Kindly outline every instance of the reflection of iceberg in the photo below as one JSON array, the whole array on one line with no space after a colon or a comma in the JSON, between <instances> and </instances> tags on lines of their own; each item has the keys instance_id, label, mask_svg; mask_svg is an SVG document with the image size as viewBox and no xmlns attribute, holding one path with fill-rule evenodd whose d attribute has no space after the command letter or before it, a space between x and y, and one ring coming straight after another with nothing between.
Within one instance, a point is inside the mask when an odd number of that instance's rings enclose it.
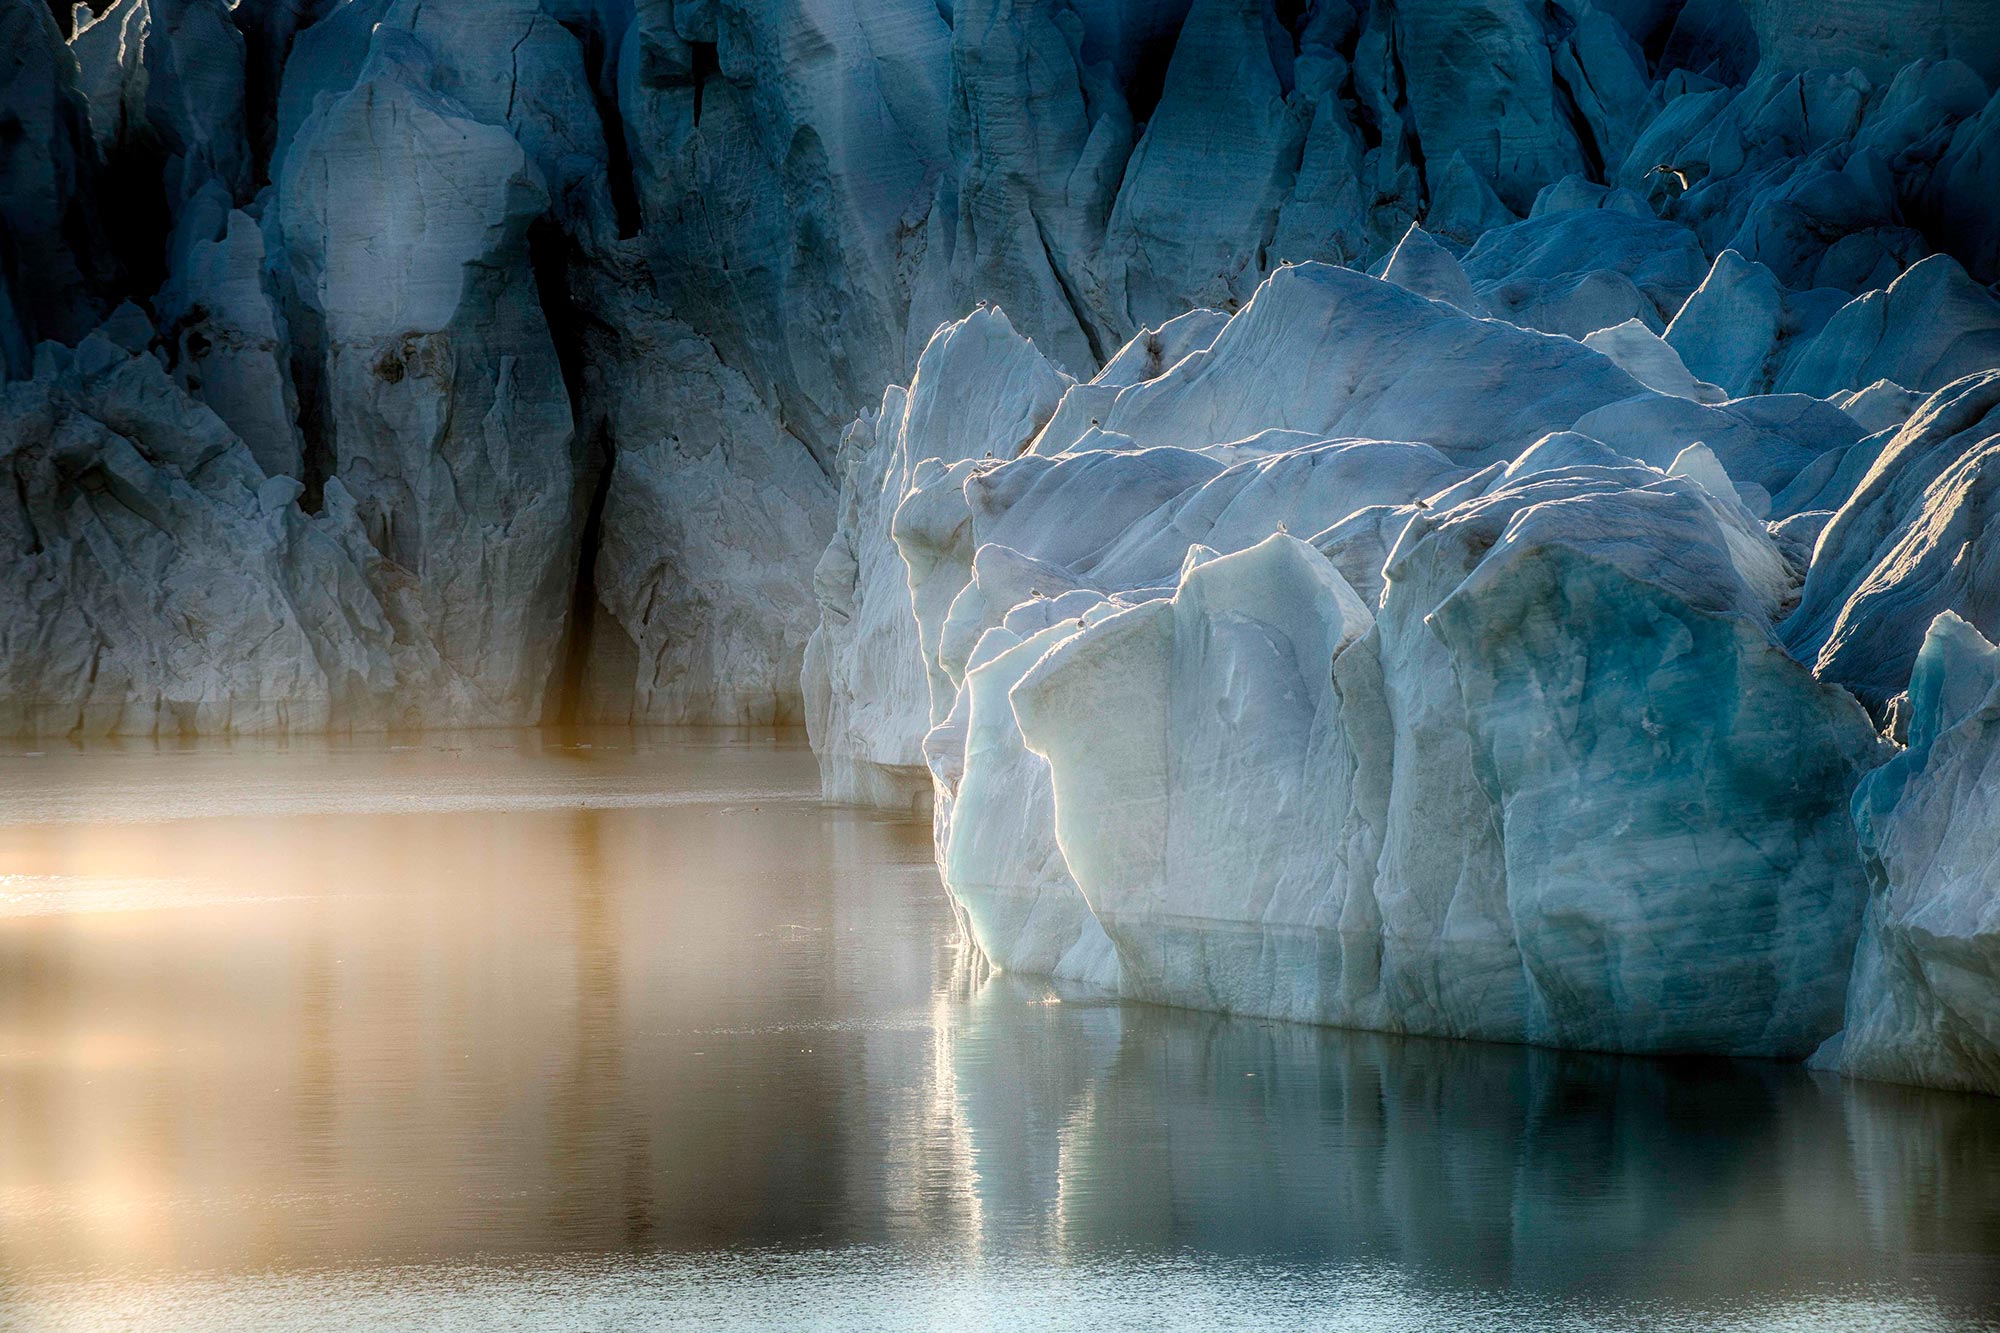
<instances>
[{"instance_id":1,"label":"reflection of iceberg","mask_svg":"<svg viewBox=\"0 0 2000 1333\"><path fill-rule=\"evenodd\" d=\"M998 978L972 999L949 1076L972 1146L989 1235L1033 1233L1045 1223L1049 1246L1069 1265L1145 1253L1259 1256L1303 1269L1392 1266L1435 1291L1602 1292L1639 1303L1737 1305L1815 1289L1820 1300L1888 1278L1927 1274L1970 1308L1994 1296L1951 1259L1979 1238L1938 1234L1930 1218L1978 1212L1976 1181L1952 1181L1954 1164L2000 1149L2000 1130L1981 1101L1840 1083L1781 1066L1728 1062L1677 1063L1340 1031L1132 1005L1035 1004L1033 987ZM1932 1174L1949 1199L1886 1187ZM1080 1052L1051 1065L1047 1051Z\"/></svg>"}]
</instances>

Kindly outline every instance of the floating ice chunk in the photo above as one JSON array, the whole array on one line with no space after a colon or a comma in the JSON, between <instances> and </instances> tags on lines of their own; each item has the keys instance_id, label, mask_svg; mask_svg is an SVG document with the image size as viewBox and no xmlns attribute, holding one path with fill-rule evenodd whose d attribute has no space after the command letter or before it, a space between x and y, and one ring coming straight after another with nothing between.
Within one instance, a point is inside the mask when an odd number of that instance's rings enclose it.
<instances>
[{"instance_id":1,"label":"floating ice chunk","mask_svg":"<svg viewBox=\"0 0 2000 1333\"><path fill-rule=\"evenodd\" d=\"M1842 793L1876 757L1874 732L1857 706L1778 651L1767 627L1785 562L1733 497L1630 464L1531 473L1436 515L1412 509L1387 566L1379 620L1326 558L1282 533L1232 555L1190 546L1172 600L1098 607L1041 654L1010 694L1025 744L1051 766L1056 834L1074 882L1119 952L1123 993L1174 1003L1375 1027L1622 1049L1804 1054L1834 1028L1863 894ZM980 763L967 743L964 786ZM975 815L960 798L951 827Z\"/></svg>"}]
</instances>

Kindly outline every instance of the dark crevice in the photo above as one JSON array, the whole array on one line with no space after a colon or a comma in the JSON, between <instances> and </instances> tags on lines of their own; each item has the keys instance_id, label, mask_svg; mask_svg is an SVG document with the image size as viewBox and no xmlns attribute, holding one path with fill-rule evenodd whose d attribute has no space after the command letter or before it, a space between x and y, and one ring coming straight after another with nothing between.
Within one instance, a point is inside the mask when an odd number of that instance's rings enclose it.
<instances>
[{"instance_id":1,"label":"dark crevice","mask_svg":"<svg viewBox=\"0 0 2000 1333\"><path fill-rule=\"evenodd\" d=\"M285 65L297 37L334 7L338 0L261 0L257 3L238 3L231 18L244 39L244 112L246 135L253 162L252 195L270 183L269 169L275 146L277 107Z\"/></svg>"},{"instance_id":2,"label":"dark crevice","mask_svg":"<svg viewBox=\"0 0 2000 1333\"><path fill-rule=\"evenodd\" d=\"M1583 113L1576 94L1554 57L1563 44L1573 37L1577 26L1574 20L1554 3L1545 3L1543 22L1551 53L1551 75L1554 109L1569 127L1584 157L1587 174L1592 181L1605 181L1605 156L1587 117Z\"/></svg>"},{"instance_id":3,"label":"dark crevice","mask_svg":"<svg viewBox=\"0 0 2000 1333\"><path fill-rule=\"evenodd\" d=\"M44 546L40 536L40 530L34 520L35 509L31 502L26 476L23 471L16 469L12 475L18 506L29 541L25 554L31 557L42 553Z\"/></svg>"},{"instance_id":4,"label":"dark crevice","mask_svg":"<svg viewBox=\"0 0 2000 1333\"><path fill-rule=\"evenodd\" d=\"M1279 81L1282 94L1289 97L1296 86L1296 62L1301 49L1302 30L1310 10L1307 0L1277 0L1266 13L1265 35L1273 70Z\"/></svg>"},{"instance_id":5,"label":"dark crevice","mask_svg":"<svg viewBox=\"0 0 2000 1333\"><path fill-rule=\"evenodd\" d=\"M275 141L277 101L284 57L281 53L273 58L259 58L263 52L256 33L246 29L246 57L244 73L244 111L246 135L253 162L252 193L270 183L269 169ZM247 6L238 6L236 20L240 29L246 28L248 15L258 12Z\"/></svg>"},{"instance_id":6,"label":"dark crevice","mask_svg":"<svg viewBox=\"0 0 2000 1333\"><path fill-rule=\"evenodd\" d=\"M73 16L76 0L48 0L48 7L61 33L66 41L73 38L75 27ZM114 0L83 0L93 17L100 15L111 6Z\"/></svg>"},{"instance_id":7,"label":"dark crevice","mask_svg":"<svg viewBox=\"0 0 2000 1333\"><path fill-rule=\"evenodd\" d=\"M693 89L693 126L699 129L704 107L705 90L709 81L720 76L719 48L716 43L691 42L690 46L691 78Z\"/></svg>"},{"instance_id":8,"label":"dark crevice","mask_svg":"<svg viewBox=\"0 0 2000 1333\"><path fill-rule=\"evenodd\" d=\"M1560 73L1552 70L1552 85L1556 110L1568 124L1583 156L1587 175L1592 181L1602 183L1606 180L1605 161L1589 122L1582 112L1568 83Z\"/></svg>"},{"instance_id":9,"label":"dark crevice","mask_svg":"<svg viewBox=\"0 0 2000 1333\"><path fill-rule=\"evenodd\" d=\"M513 112L518 93L519 73L518 51L532 35L539 16L531 18L527 26L513 44L509 54L510 66L510 77L508 99L503 118L511 127L513 122Z\"/></svg>"},{"instance_id":10,"label":"dark crevice","mask_svg":"<svg viewBox=\"0 0 2000 1333\"><path fill-rule=\"evenodd\" d=\"M1552 0L1545 0L1543 9L1542 22L1548 44L1552 50L1573 35L1577 28L1577 23L1571 16Z\"/></svg>"},{"instance_id":11,"label":"dark crevice","mask_svg":"<svg viewBox=\"0 0 2000 1333\"><path fill-rule=\"evenodd\" d=\"M527 239L530 271L564 386L574 428L571 453L574 482L572 514L581 518L571 575L570 605L544 696L542 720L545 724L568 725L593 720L589 685L592 659L603 615L594 578L604 510L614 468L616 450L610 420L589 388L588 373L592 349L614 334L597 321L575 294L579 282L587 291L597 275L553 216L545 216L531 225Z\"/></svg>"},{"instance_id":12,"label":"dark crevice","mask_svg":"<svg viewBox=\"0 0 2000 1333\"><path fill-rule=\"evenodd\" d=\"M1661 12L1652 28L1640 37L1639 42L1646 61L1649 76L1656 78L1662 73L1660 66L1669 39L1685 6L1685 0L1673 0Z\"/></svg>"},{"instance_id":13,"label":"dark crevice","mask_svg":"<svg viewBox=\"0 0 2000 1333\"><path fill-rule=\"evenodd\" d=\"M1348 112L1350 120L1360 135L1364 152L1371 151L1382 146L1383 132L1371 106L1361 95L1354 71L1354 50L1343 51L1347 64L1347 70L1336 93L1341 106Z\"/></svg>"},{"instance_id":14,"label":"dark crevice","mask_svg":"<svg viewBox=\"0 0 2000 1333\"><path fill-rule=\"evenodd\" d=\"M1728 86L1743 84L1759 62L1759 45L1754 28L1741 5L1731 0L1716 0L1699 6L1682 6L1670 23L1665 24L1655 73L1679 68L1707 75Z\"/></svg>"},{"instance_id":15,"label":"dark crevice","mask_svg":"<svg viewBox=\"0 0 2000 1333\"><path fill-rule=\"evenodd\" d=\"M607 423L599 422L584 461L595 473L590 479L590 495L580 535L564 645L556 660L556 678L545 693L543 723L566 726L593 721L588 698L592 659L601 620L605 619L596 587L595 568L602 537L603 516L614 470L615 449Z\"/></svg>"},{"instance_id":16,"label":"dark crevice","mask_svg":"<svg viewBox=\"0 0 2000 1333\"><path fill-rule=\"evenodd\" d=\"M584 316L572 298L569 277L570 242L554 219L545 216L530 226L528 237L530 266L544 317L553 342L573 419L580 429L583 418L584 375Z\"/></svg>"},{"instance_id":17,"label":"dark crevice","mask_svg":"<svg viewBox=\"0 0 2000 1333\"><path fill-rule=\"evenodd\" d=\"M597 24L564 24L582 46L586 74L603 133L607 156L607 180L620 240L638 236L642 223L631 158L617 92L615 72L615 51Z\"/></svg>"},{"instance_id":18,"label":"dark crevice","mask_svg":"<svg viewBox=\"0 0 2000 1333\"><path fill-rule=\"evenodd\" d=\"M1166 78L1181 31L1181 25L1176 24L1169 30L1156 34L1141 44L1133 61L1132 70L1123 91L1134 125L1142 125L1151 119L1163 95Z\"/></svg>"},{"instance_id":19,"label":"dark crevice","mask_svg":"<svg viewBox=\"0 0 2000 1333\"><path fill-rule=\"evenodd\" d=\"M156 321L158 329L158 344L165 356L166 368L171 375L179 370L183 350L197 363L212 349L212 340L201 330L211 316L206 306L197 303L189 306L172 321Z\"/></svg>"},{"instance_id":20,"label":"dark crevice","mask_svg":"<svg viewBox=\"0 0 2000 1333\"><path fill-rule=\"evenodd\" d=\"M97 220L123 278L122 295L146 298L159 290L168 277L168 245L173 223L164 180L167 160L156 139L148 132L119 139L105 157L99 198L117 201L116 206L103 209ZM74 254L89 254L78 238L71 241Z\"/></svg>"},{"instance_id":21,"label":"dark crevice","mask_svg":"<svg viewBox=\"0 0 2000 1333\"><path fill-rule=\"evenodd\" d=\"M1283 205L1279 204L1264 215L1255 255L1256 272L1267 273L1271 271L1270 249L1275 238ZM1302 133L1298 138L1289 155L1284 171L1285 193L1288 197L1294 192L1299 175L1303 167L1309 136Z\"/></svg>"},{"instance_id":22,"label":"dark crevice","mask_svg":"<svg viewBox=\"0 0 2000 1333\"><path fill-rule=\"evenodd\" d=\"M298 502L305 513L316 514L322 510L325 483L334 473L337 459L326 382L326 335L323 315L301 300L288 303L286 315L291 334L289 367L297 409L297 425L302 448L302 484L305 489Z\"/></svg>"},{"instance_id":23,"label":"dark crevice","mask_svg":"<svg viewBox=\"0 0 2000 1333\"><path fill-rule=\"evenodd\" d=\"M1095 363L1093 369L1102 367L1108 360L1107 352L1083 304L1072 287L1055 254L1046 230L1039 217L1035 217L1036 232L1044 253L1045 259L1070 311L1084 336Z\"/></svg>"},{"instance_id":24,"label":"dark crevice","mask_svg":"<svg viewBox=\"0 0 2000 1333\"><path fill-rule=\"evenodd\" d=\"M1384 56L1387 74L1392 86L1392 105L1396 118L1395 132L1399 136L1405 156L1423 186L1425 197L1421 204L1427 214L1431 187L1427 169L1427 159L1409 106L1407 77L1393 26L1385 34ZM1386 140L1388 129L1384 126L1378 130L1377 140Z\"/></svg>"}]
</instances>

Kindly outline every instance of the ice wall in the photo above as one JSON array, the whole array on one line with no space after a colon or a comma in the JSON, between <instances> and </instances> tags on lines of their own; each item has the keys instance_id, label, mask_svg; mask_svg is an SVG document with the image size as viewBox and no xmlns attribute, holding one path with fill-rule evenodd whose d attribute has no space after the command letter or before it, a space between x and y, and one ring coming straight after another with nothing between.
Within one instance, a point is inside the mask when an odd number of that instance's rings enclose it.
<instances>
[{"instance_id":1,"label":"ice wall","mask_svg":"<svg viewBox=\"0 0 2000 1333\"><path fill-rule=\"evenodd\" d=\"M1879 377L1923 393L1987 357L1982 283L2000 272L1992 209L1997 117L1978 61L1979 14L1947 8L1895 24L1894 51L1863 51L1845 10L1782 50L1777 6L1445 0L1400 5L1131 0L780 0L119 0L87 10L9 0L0 160L0 361L10 379L34 378L39 342L71 347L126 304L124 331L190 401L212 408L268 478L290 478L304 519L351 499L369 547L360 576L400 651L327 726L593 720L794 721L817 708L798 683L819 589L837 594L838 568L815 569L843 512L841 437L889 383L908 384L934 331L988 301L1064 375L1088 381L1133 345L1119 381L1204 346L1214 322L1133 340L1204 306L1226 317L1289 261L1376 266L1399 250L1399 283L1529 328L1579 337L1631 321L1676 347L1694 384L1628 331L1614 360L1646 384L1684 393L1863 389ZM280 726L318 710L265 707L223 670L189 673L164 714L146 694L69 718L53 699L16 701L38 731ZM146 624L99 620L90 651L123 656L150 642L223 666L171 597ZM59 585L5 611L45 618L93 594ZM901 735L877 747L907 779L921 770L914 739ZM56 533L17 525L9 540L31 554ZM343 573L309 564L299 576L333 588ZM8 666L32 693L31 661Z\"/></svg>"}]
</instances>

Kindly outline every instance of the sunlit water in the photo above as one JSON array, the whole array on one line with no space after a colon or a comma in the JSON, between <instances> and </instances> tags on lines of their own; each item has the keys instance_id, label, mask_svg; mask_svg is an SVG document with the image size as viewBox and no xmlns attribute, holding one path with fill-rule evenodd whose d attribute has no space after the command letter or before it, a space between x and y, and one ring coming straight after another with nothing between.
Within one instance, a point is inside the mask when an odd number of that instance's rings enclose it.
<instances>
[{"instance_id":1,"label":"sunlit water","mask_svg":"<svg viewBox=\"0 0 2000 1333\"><path fill-rule=\"evenodd\" d=\"M617 733L307 744L21 750L0 754L0 1324L18 1328L729 1328L1932 1329L1987 1327L2000 1306L2000 1103L1837 1081L1758 1063L1667 1063L1369 1036L1110 1003L980 971L956 944L921 825L817 805L813 763L800 738Z\"/></svg>"}]
</instances>

